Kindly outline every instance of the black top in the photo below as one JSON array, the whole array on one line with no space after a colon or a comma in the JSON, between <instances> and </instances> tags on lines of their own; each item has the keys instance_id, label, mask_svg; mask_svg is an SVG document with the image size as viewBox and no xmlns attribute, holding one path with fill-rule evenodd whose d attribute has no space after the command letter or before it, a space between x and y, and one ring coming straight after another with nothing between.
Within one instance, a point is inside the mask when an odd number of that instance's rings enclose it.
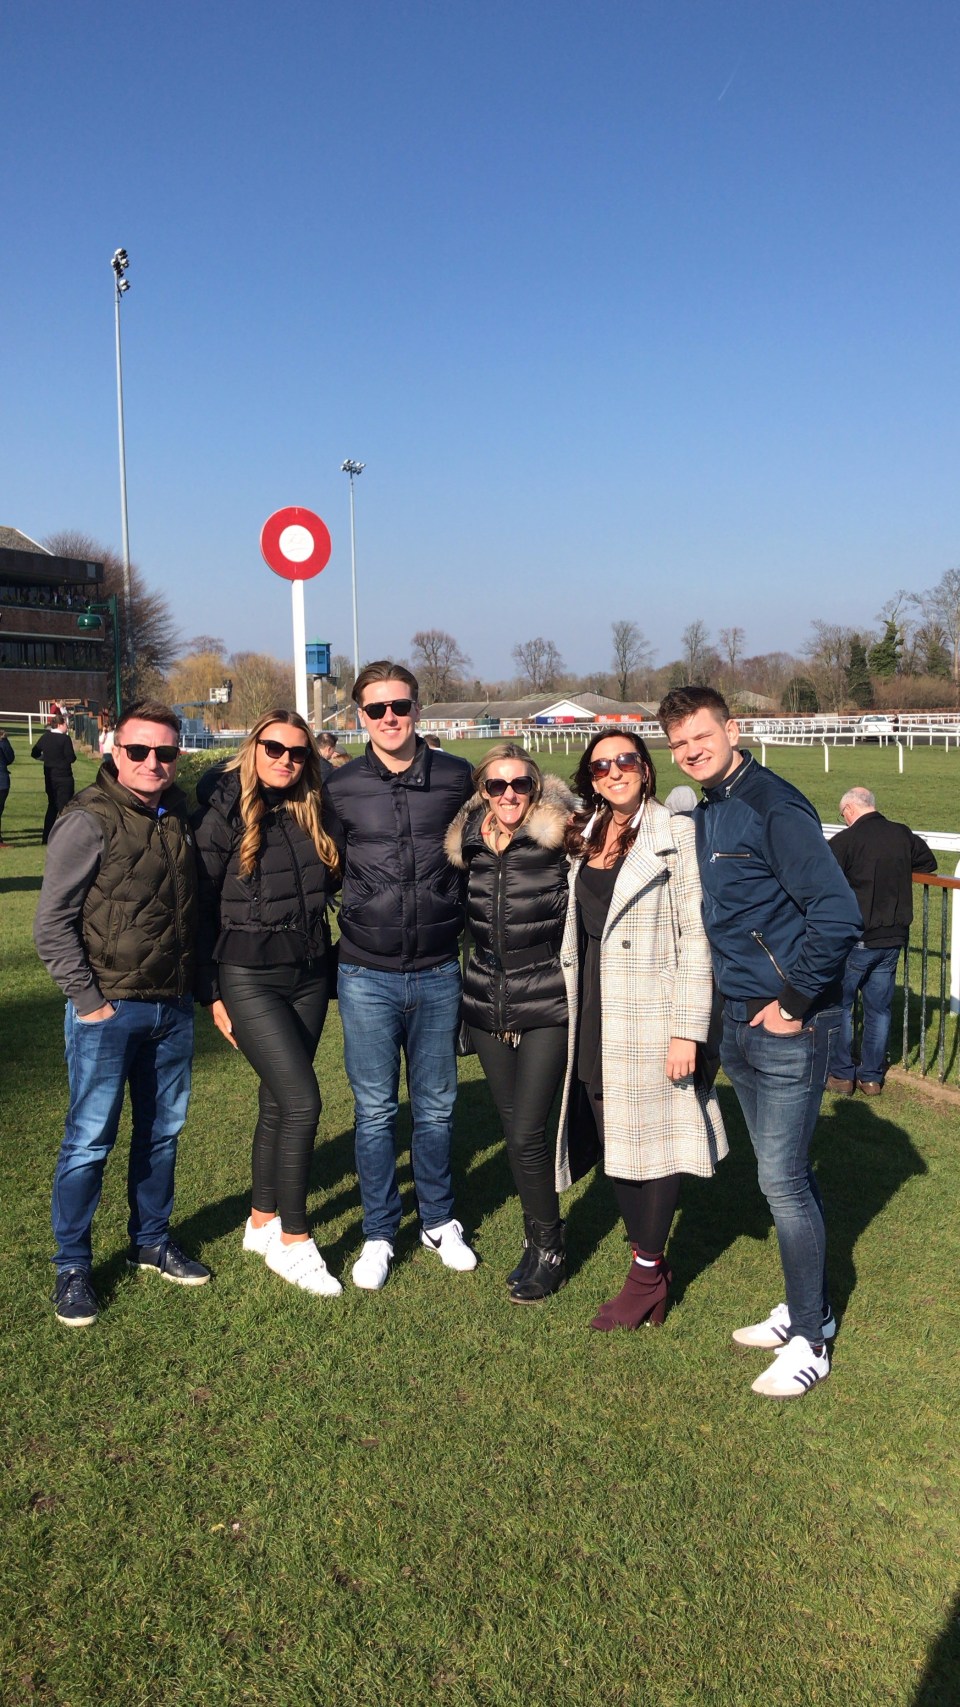
<instances>
[{"instance_id":1,"label":"black top","mask_svg":"<svg viewBox=\"0 0 960 1707\"><path fill-rule=\"evenodd\" d=\"M76 755L69 733L48 729L39 737L32 750L32 758L43 761L45 772L52 777L61 778L70 778Z\"/></svg>"},{"instance_id":2,"label":"black top","mask_svg":"<svg viewBox=\"0 0 960 1707\"><path fill-rule=\"evenodd\" d=\"M936 857L924 841L903 824L888 820L880 812L872 811L864 814L830 841L829 845L856 897L863 919L862 941L869 947L892 947L906 944L913 913L913 871L933 874L937 868Z\"/></svg>"},{"instance_id":3,"label":"black top","mask_svg":"<svg viewBox=\"0 0 960 1707\"><path fill-rule=\"evenodd\" d=\"M561 843L567 812L546 802L537 804L501 853L493 850L480 833L488 810L484 803L465 820L462 836L462 858L468 869L467 926L475 946L464 977L463 1017L472 1027L495 1034L566 1025L567 1005L560 951L568 898L568 861Z\"/></svg>"},{"instance_id":4,"label":"black top","mask_svg":"<svg viewBox=\"0 0 960 1707\"><path fill-rule=\"evenodd\" d=\"M577 1077L584 1083L602 1093L601 1047L602 1025L600 982L600 945L614 890L623 862L622 857L609 867L591 867L584 860L579 869L574 883L583 953L580 977L579 1025Z\"/></svg>"}]
</instances>

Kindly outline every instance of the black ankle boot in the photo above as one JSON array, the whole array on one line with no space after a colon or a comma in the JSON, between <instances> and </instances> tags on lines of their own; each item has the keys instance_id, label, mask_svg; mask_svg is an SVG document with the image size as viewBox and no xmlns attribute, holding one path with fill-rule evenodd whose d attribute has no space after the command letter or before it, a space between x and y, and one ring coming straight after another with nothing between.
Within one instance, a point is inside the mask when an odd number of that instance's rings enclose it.
<instances>
[{"instance_id":1,"label":"black ankle boot","mask_svg":"<svg viewBox=\"0 0 960 1707\"><path fill-rule=\"evenodd\" d=\"M566 1283L565 1241L564 1223L558 1222L549 1227L531 1223L531 1250L533 1259L526 1275L513 1286L510 1293L510 1302L522 1304L539 1302L559 1291Z\"/></svg>"},{"instance_id":2,"label":"black ankle boot","mask_svg":"<svg viewBox=\"0 0 960 1707\"><path fill-rule=\"evenodd\" d=\"M524 1214L524 1247L520 1260L506 1278L507 1287L512 1287L527 1277L528 1273L535 1263L535 1258L532 1231L532 1223L528 1217Z\"/></svg>"}]
</instances>

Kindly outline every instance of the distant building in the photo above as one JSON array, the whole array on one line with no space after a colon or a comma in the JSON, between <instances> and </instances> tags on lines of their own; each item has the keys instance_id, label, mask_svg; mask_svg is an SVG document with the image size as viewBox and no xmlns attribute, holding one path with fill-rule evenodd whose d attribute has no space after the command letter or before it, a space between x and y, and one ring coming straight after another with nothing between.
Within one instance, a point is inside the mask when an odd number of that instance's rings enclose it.
<instances>
[{"instance_id":1,"label":"distant building","mask_svg":"<svg viewBox=\"0 0 960 1707\"><path fill-rule=\"evenodd\" d=\"M113 703L113 643L108 616L98 634L78 631L77 620L89 603L103 600L103 564L58 557L15 528L0 526L0 712L36 712L49 702L84 704L92 713Z\"/></svg>"},{"instance_id":2,"label":"distant building","mask_svg":"<svg viewBox=\"0 0 960 1707\"><path fill-rule=\"evenodd\" d=\"M467 702L443 702L424 707L420 723L421 729L458 735L519 734L526 727L548 727L622 722L639 723L655 716L656 706L642 702L622 702L591 693L558 696L554 693L532 694L517 700L494 700Z\"/></svg>"}]
</instances>

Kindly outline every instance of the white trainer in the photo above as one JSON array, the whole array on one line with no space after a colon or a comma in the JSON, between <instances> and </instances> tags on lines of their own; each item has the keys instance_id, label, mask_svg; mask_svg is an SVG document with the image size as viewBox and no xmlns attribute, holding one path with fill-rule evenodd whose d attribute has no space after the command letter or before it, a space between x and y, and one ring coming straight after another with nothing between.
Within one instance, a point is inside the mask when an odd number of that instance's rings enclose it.
<instances>
[{"instance_id":1,"label":"white trainer","mask_svg":"<svg viewBox=\"0 0 960 1707\"><path fill-rule=\"evenodd\" d=\"M279 1215L275 1215L271 1220L258 1227L253 1224L252 1217L248 1217L245 1226L242 1249L265 1257L270 1241L281 1231L281 1221Z\"/></svg>"},{"instance_id":2,"label":"white trainer","mask_svg":"<svg viewBox=\"0 0 960 1707\"><path fill-rule=\"evenodd\" d=\"M421 1230L421 1242L424 1247L438 1254L443 1265L455 1271L466 1272L476 1269L478 1260L476 1254L464 1239L462 1224L455 1219L434 1228Z\"/></svg>"},{"instance_id":3,"label":"white trainer","mask_svg":"<svg viewBox=\"0 0 960 1707\"><path fill-rule=\"evenodd\" d=\"M266 1267L296 1287L317 1295L329 1297L339 1296L344 1288L329 1270L313 1239L300 1240L286 1245L278 1236L270 1240L265 1255Z\"/></svg>"},{"instance_id":4,"label":"white trainer","mask_svg":"<svg viewBox=\"0 0 960 1707\"><path fill-rule=\"evenodd\" d=\"M375 1291L383 1288L388 1278L394 1255L393 1245L385 1239L366 1240L360 1254L352 1268L352 1278L355 1285L361 1289Z\"/></svg>"},{"instance_id":5,"label":"white trainer","mask_svg":"<svg viewBox=\"0 0 960 1707\"><path fill-rule=\"evenodd\" d=\"M735 1343L744 1347L775 1350L785 1345L791 1337L789 1312L786 1303L778 1303L764 1321L733 1331L732 1338ZM822 1336L825 1340L834 1338L836 1333L836 1322L832 1312L823 1321Z\"/></svg>"},{"instance_id":6,"label":"white trainer","mask_svg":"<svg viewBox=\"0 0 960 1707\"><path fill-rule=\"evenodd\" d=\"M802 1336L794 1335L775 1355L774 1361L752 1384L752 1390L763 1396L782 1399L804 1396L812 1387L830 1375L830 1365L825 1346L822 1354L815 1354L809 1341Z\"/></svg>"}]
</instances>

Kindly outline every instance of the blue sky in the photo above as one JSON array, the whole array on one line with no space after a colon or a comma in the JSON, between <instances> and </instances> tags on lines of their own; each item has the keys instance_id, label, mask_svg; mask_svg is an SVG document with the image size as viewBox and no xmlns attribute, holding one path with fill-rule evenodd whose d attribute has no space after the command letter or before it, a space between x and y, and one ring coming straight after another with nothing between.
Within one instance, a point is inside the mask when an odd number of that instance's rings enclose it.
<instances>
[{"instance_id":1,"label":"blue sky","mask_svg":"<svg viewBox=\"0 0 960 1707\"><path fill-rule=\"evenodd\" d=\"M542 632L577 671L609 664L611 619L636 619L666 663L691 618L745 628L747 651L799 648L813 617L868 624L895 587L926 588L960 558L960 196L960 11L953 0L369 0L364 5L208 0L14 0L2 19L0 521L36 536L71 526L120 546L111 255L122 244L132 257L123 323L131 555L165 593L185 634L221 633L230 647L290 652L289 587L262 565L257 542L265 516L288 503L317 509L334 537L330 567L307 587L307 632L351 653L347 456L368 464L357 485L361 653L407 655L413 630L436 625L454 633L484 680L511 675L510 645Z\"/></svg>"}]
</instances>

